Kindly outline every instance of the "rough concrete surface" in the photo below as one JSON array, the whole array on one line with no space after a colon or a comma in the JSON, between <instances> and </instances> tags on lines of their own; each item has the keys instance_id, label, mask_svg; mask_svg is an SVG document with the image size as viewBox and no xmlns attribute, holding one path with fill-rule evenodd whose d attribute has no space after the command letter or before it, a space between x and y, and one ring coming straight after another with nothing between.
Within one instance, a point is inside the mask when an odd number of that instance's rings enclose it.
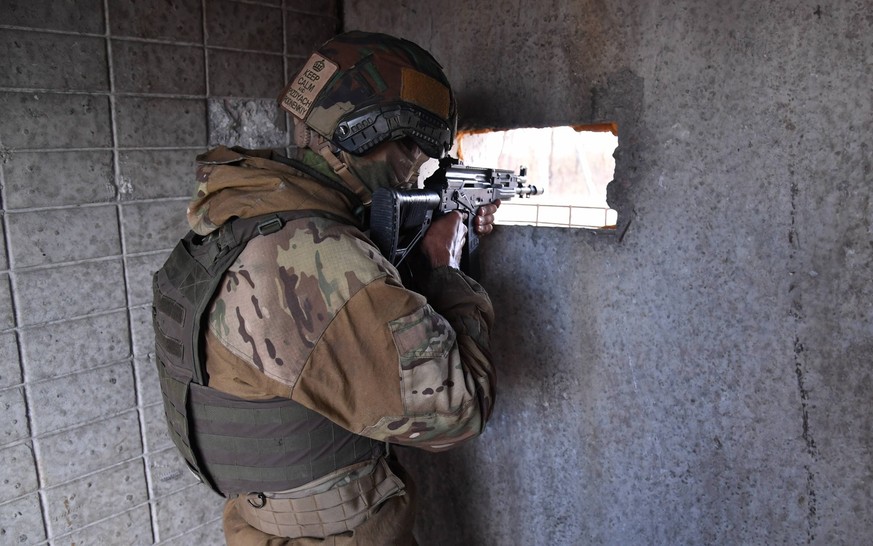
<instances>
[{"instance_id":1,"label":"rough concrete surface","mask_svg":"<svg viewBox=\"0 0 873 546\"><path fill-rule=\"evenodd\" d=\"M420 507L417 533L421 544L868 544L873 536L873 315L871 178L873 127L873 4L863 0L836 3L676 1L631 2L502 0L476 4L437 0L400 2L345 1L345 28L390 32L418 41L443 63L458 93L463 127L521 127L617 121L620 145L609 201L619 212L619 229L611 233L520 227L502 228L482 245L486 260L483 282L493 297L498 317L493 350L500 367L497 408L483 438L444 454L401 453L419 483Z\"/></svg>"}]
</instances>

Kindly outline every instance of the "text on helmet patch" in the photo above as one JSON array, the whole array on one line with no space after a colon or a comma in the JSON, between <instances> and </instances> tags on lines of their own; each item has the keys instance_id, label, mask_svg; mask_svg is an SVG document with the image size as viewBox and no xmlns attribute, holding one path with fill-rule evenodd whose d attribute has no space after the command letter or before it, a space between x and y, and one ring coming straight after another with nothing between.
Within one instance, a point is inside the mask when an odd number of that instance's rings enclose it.
<instances>
[{"instance_id":1,"label":"text on helmet patch","mask_svg":"<svg viewBox=\"0 0 873 546\"><path fill-rule=\"evenodd\" d=\"M315 99L327 84L338 69L337 64L314 52L301 70L291 81L283 92L280 105L283 109L291 113L300 119L305 120L312 106Z\"/></svg>"}]
</instances>

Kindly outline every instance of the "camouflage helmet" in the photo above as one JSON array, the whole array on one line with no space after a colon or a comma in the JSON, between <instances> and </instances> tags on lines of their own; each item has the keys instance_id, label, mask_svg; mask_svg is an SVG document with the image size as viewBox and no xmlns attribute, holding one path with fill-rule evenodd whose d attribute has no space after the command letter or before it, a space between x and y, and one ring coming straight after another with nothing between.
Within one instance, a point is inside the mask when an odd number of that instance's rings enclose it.
<instances>
[{"instance_id":1,"label":"camouflage helmet","mask_svg":"<svg viewBox=\"0 0 873 546\"><path fill-rule=\"evenodd\" d=\"M455 99L441 65L426 51L412 42L383 34L354 31L338 35L327 41L311 56L302 69L282 92L279 103L282 107L339 148L355 155L362 155L382 142L410 137L427 156L441 158L451 147L455 136L457 116Z\"/></svg>"}]
</instances>

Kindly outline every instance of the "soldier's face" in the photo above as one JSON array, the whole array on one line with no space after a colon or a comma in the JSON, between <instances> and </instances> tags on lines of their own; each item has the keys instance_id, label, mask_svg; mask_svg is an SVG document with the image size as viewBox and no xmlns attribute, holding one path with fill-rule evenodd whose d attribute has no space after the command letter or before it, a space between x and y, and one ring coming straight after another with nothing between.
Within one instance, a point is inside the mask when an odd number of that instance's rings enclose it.
<instances>
[{"instance_id":1,"label":"soldier's face","mask_svg":"<svg viewBox=\"0 0 873 546\"><path fill-rule=\"evenodd\" d=\"M428 158L411 139L406 138L399 140L385 142L377 146L363 156L350 157L349 164L371 189L378 187L400 188L409 186L417 180L419 168Z\"/></svg>"},{"instance_id":2,"label":"soldier's face","mask_svg":"<svg viewBox=\"0 0 873 546\"><path fill-rule=\"evenodd\" d=\"M399 185L402 187L407 187L414 184L418 180L419 170L424 163L430 159L411 138L405 138L397 141L392 141L400 148L400 152L411 162L410 171L405 180Z\"/></svg>"}]
</instances>

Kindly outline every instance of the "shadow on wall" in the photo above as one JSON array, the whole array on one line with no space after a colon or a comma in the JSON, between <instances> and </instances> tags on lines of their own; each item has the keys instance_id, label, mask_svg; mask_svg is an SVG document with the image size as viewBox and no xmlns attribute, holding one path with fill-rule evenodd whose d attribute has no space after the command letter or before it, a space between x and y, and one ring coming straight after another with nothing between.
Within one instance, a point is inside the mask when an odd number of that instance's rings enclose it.
<instances>
[{"instance_id":1,"label":"shadow on wall","mask_svg":"<svg viewBox=\"0 0 873 546\"><path fill-rule=\"evenodd\" d=\"M401 448L398 455L415 480L418 492L416 534L421 544L462 545L490 545L500 537L516 536L519 543L574 544L600 516L588 502L601 480L587 478L585 472L598 472L597 463L580 464L582 460L597 461L605 459L592 433L596 425L585 420L594 418L598 403L598 381L609 381L609 375L585 365L578 355L591 355L594 363L604 344L578 309L598 309L597 294L588 289L593 271L568 271L574 261L558 259L561 252L615 253L632 221L634 208L631 194L637 165L645 153L638 148L645 130L641 126L644 80L627 70L604 76L593 88L590 119L570 120L575 124L592 124L612 119L620 128L614 179L609 185L608 202L619 213L617 230L578 230L546 227L500 226L495 234L482 240L483 284L491 296L498 317L492 339L493 358L497 364L497 395L494 413L484 436L454 450L435 454ZM548 281L551 277L572 281L572 285L556 286ZM529 511L530 519L513 517Z\"/></svg>"}]
</instances>

